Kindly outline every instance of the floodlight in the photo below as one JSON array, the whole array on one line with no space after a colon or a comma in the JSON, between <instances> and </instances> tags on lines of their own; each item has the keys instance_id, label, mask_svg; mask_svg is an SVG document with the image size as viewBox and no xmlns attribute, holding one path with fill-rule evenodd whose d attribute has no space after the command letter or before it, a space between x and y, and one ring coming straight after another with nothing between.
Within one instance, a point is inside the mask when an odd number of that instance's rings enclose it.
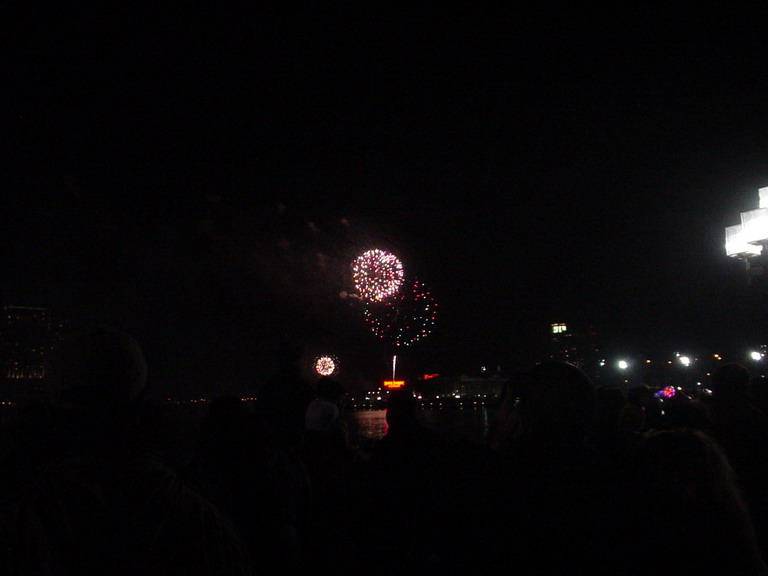
<instances>
[{"instance_id":1,"label":"floodlight","mask_svg":"<svg viewBox=\"0 0 768 576\"><path fill-rule=\"evenodd\" d=\"M763 252L763 244L768 243L768 187L759 188L759 209L748 211L740 213L741 224L727 227L725 229L725 248L727 256L734 257L747 258L759 255Z\"/></svg>"},{"instance_id":2,"label":"floodlight","mask_svg":"<svg viewBox=\"0 0 768 576\"><path fill-rule=\"evenodd\" d=\"M759 194L759 208L768 208L768 187L763 187L758 190Z\"/></svg>"},{"instance_id":3,"label":"floodlight","mask_svg":"<svg viewBox=\"0 0 768 576\"><path fill-rule=\"evenodd\" d=\"M741 224L737 225L726 227L725 232L726 239L725 246L727 256L733 257L756 256L762 254L762 246L751 245L747 240L747 236Z\"/></svg>"},{"instance_id":4,"label":"floodlight","mask_svg":"<svg viewBox=\"0 0 768 576\"><path fill-rule=\"evenodd\" d=\"M768 240L768 209L763 208L742 213L741 214L742 228L744 235L744 240L748 243L762 242Z\"/></svg>"}]
</instances>

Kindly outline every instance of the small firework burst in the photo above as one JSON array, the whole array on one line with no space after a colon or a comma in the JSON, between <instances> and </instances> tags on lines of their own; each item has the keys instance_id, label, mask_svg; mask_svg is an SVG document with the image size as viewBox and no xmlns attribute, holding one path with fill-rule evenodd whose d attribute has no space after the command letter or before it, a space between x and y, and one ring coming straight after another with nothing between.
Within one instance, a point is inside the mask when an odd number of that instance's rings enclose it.
<instances>
[{"instance_id":1,"label":"small firework burst","mask_svg":"<svg viewBox=\"0 0 768 576\"><path fill-rule=\"evenodd\" d=\"M313 362L312 368L315 373L320 376L332 376L338 374L340 365L337 356L323 354L316 357Z\"/></svg>"}]
</instances>

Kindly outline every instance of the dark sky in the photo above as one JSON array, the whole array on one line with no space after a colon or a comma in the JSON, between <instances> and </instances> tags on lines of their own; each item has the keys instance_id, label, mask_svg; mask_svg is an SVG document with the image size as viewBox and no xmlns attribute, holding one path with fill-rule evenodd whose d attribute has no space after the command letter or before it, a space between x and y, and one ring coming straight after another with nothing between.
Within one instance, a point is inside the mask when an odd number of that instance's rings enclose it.
<instances>
[{"instance_id":1,"label":"dark sky","mask_svg":"<svg viewBox=\"0 0 768 576\"><path fill-rule=\"evenodd\" d=\"M312 350L331 350L350 366L385 366L390 351L362 325L356 304L338 296L351 288L347 265L362 249L390 249L431 288L440 306L433 334L403 353L403 364L424 372L468 373L481 364L512 366L532 358L548 323L592 324L618 347L645 352L722 346L763 338L762 298L744 286L740 265L723 254L724 227L739 222L739 212L757 208L758 188L768 185L768 124L765 16L714 4L699 12L639 3L592 12L556 5L369 1L354 3L290 2L200 6L163 1L141 8L125 1L105 5L34 3L4 20L10 47L2 59L5 178L2 215L3 297L7 304L54 306L74 325L97 321L120 325L139 337L162 380L251 379L274 342L300 334Z\"/></svg>"}]
</instances>

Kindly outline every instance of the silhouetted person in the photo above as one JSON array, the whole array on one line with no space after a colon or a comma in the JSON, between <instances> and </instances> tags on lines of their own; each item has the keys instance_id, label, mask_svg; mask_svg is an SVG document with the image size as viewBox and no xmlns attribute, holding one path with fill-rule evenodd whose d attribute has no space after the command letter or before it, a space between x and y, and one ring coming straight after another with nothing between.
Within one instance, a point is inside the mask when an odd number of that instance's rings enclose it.
<instances>
[{"instance_id":1,"label":"silhouetted person","mask_svg":"<svg viewBox=\"0 0 768 576\"><path fill-rule=\"evenodd\" d=\"M452 481L447 472L445 439L421 421L419 403L409 386L388 391L386 417L387 428L384 436L374 445L369 462L367 480L368 499L367 524L360 545L368 547L362 549L361 568L368 572L370 559L376 563L372 573L379 574L440 570L441 560L438 554L440 535L446 527L441 515L450 499L444 498L446 486Z\"/></svg>"},{"instance_id":2,"label":"silhouetted person","mask_svg":"<svg viewBox=\"0 0 768 576\"><path fill-rule=\"evenodd\" d=\"M315 396L309 403L305 412L304 424L306 430L322 434L333 434L338 432L340 428L341 403L347 391L335 378L325 376L319 378L315 384Z\"/></svg>"},{"instance_id":3,"label":"silhouetted person","mask_svg":"<svg viewBox=\"0 0 768 576\"><path fill-rule=\"evenodd\" d=\"M606 427L614 430L618 425L620 414L626 403L626 395L622 389L617 386L609 385L596 388L595 397L595 406L596 426Z\"/></svg>"},{"instance_id":4,"label":"silhouetted person","mask_svg":"<svg viewBox=\"0 0 768 576\"><path fill-rule=\"evenodd\" d=\"M343 410L343 400L347 392L345 388L334 378L326 376L318 379L315 385L316 397L309 403L305 412L304 425L305 429L301 454L307 463L313 478L315 488L321 492L338 490L335 484L345 485L348 466L354 458L354 453L349 442Z\"/></svg>"},{"instance_id":5,"label":"silhouetted person","mask_svg":"<svg viewBox=\"0 0 768 576\"><path fill-rule=\"evenodd\" d=\"M502 451L508 448L521 432L521 421L518 408L519 398L519 393L516 389L515 374L511 378L503 383L499 401L499 408L495 419L492 423L488 432L487 445L490 450L497 451Z\"/></svg>"},{"instance_id":6,"label":"silhouetted person","mask_svg":"<svg viewBox=\"0 0 768 576\"><path fill-rule=\"evenodd\" d=\"M186 485L165 463L153 440L141 425L141 396L146 380L146 366L141 349L132 337L111 328L99 328L68 336L59 346L53 372L61 393L56 406L58 423L50 440L56 447L52 456L21 497L12 558L15 574L137 574L156 575L185 574L208 575L251 574L250 558L233 526L211 503Z\"/></svg>"},{"instance_id":7,"label":"silhouetted person","mask_svg":"<svg viewBox=\"0 0 768 576\"><path fill-rule=\"evenodd\" d=\"M0 573L4 574L11 571L11 567L6 564L12 559L4 555L15 544L13 540L16 528L15 521L23 495L52 458L57 452L57 448L51 438L56 438L56 412L48 401L36 401L21 406L12 424L3 426L3 432L8 434L3 443L3 456L0 462L0 542L4 554L0 568Z\"/></svg>"},{"instance_id":8,"label":"silhouetted person","mask_svg":"<svg viewBox=\"0 0 768 576\"><path fill-rule=\"evenodd\" d=\"M620 415L619 421L621 428L634 432L645 433L655 429L660 425L661 413L658 400L655 396L655 392L646 384L640 384L631 387L627 392L625 405Z\"/></svg>"},{"instance_id":9,"label":"silhouetted person","mask_svg":"<svg viewBox=\"0 0 768 576\"><path fill-rule=\"evenodd\" d=\"M763 375L752 376L750 380L750 394L756 406L764 413L768 415L768 378Z\"/></svg>"},{"instance_id":10,"label":"silhouetted person","mask_svg":"<svg viewBox=\"0 0 768 576\"><path fill-rule=\"evenodd\" d=\"M694 574L698 576L766 576L768 570L762 556L749 511L736 476L721 448L706 433L692 429L677 429L654 432L643 443L640 453L635 498L624 517L621 527L615 526L623 534L626 547L623 566L624 572L641 576L676 576L682 574Z\"/></svg>"},{"instance_id":11,"label":"silhouetted person","mask_svg":"<svg viewBox=\"0 0 768 576\"><path fill-rule=\"evenodd\" d=\"M596 419L595 424L588 436L589 445L597 451L602 472L616 482L626 482L630 480L634 472L634 459L642 437L639 430L645 420L638 418L636 427L630 427L622 424L621 418L628 415L626 393L617 386L603 386L596 389Z\"/></svg>"},{"instance_id":12,"label":"silhouetted person","mask_svg":"<svg viewBox=\"0 0 768 576\"><path fill-rule=\"evenodd\" d=\"M276 369L260 387L256 407L276 442L293 450L297 450L302 441L304 432L304 420L307 407L315 395L313 386L303 373L302 363L303 357L303 347L286 342L278 345L275 351Z\"/></svg>"},{"instance_id":13,"label":"silhouetted person","mask_svg":"<svg viewBox=\"0 0 768 576\"><path fill-rule=\"evenodd\" d=\"M329 376L322 376L315 383L316 396L308 405L305 415L305 432L300 454L307 467L312 484L312 498L308 516L308 535L306 542L309 562L325 566L333 566L335 570L345 572L352 569L355 554L359 551L353 545L357 532L358 517L360 513L359 502L360 483L358 454L349 441L344 398L348 392L337 379Z\"/></svg>"},{"instance_id":14,"label":"silhouetted person","mask_svg":"<svg viewBox=\"0 0 768 576\"><path fill-rule=\"evenodd\" d=\"M301 460L273 442L259 416L242 400L234 396L218 396L210 402L199 428L197 441L188 472L189 482L218 507L235 525L252 555L255 573L299 574L303 567L302 533L304 528L304 515L310 496L309 479Z\"/></svg>"},{"instance_id":15,"label":"silhouetted person","mask_svg":"<svg viewBox=\"0 0 768 576\"><path fill-rule=\"evenodd\" d=\"M676 391L674 395L663 400L663 415L660 420L658 430L683 428L704 429L709 425L709 415L703 404L695 401L687 395L680 391Z\"/></svg>"},{"instance_id":16,"label":"silhouetted person","mask_svg":"<svg viewBox=\"0 0 768 576\"><path fill-rule=\"evenodd\" d=\"M768 457L768 418L755 404L750 394L750 374L747 368L737 363L730 363L719 366L713 373L711 384L712 395L709 404L710 425L708 432L723 449L741 484L753 515L754 521L764 550L768 552Z\"/></svg>"},{"instance_id":17,"label":"silhouetted person","mask_svg":"<svg viewBox=\"0 0 768 576\"><path fill-rule=\"evenodd\" d=\"M468 508L477 508L476 518L471 518L462 536L469 541L467 558L458 558L464 571L476 569L481 574L529 574L578 573L607 573L605 555L599 543L609 522L606 515L613 504L601 478L597 451L586 442L596 423L596 393L593 381L578 367L564 362L548 361L537 365L528 373L517 376L521 432L505 450L496 452L486 467L487 483Z\"/></svg>"}]
</instances>

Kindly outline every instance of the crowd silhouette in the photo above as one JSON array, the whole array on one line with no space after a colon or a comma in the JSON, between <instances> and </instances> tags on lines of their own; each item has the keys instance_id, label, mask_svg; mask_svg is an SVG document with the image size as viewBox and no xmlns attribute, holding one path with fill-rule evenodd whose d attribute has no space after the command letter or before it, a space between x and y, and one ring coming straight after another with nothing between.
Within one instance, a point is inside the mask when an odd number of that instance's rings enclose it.
<instances>
[{"instance_id":1,"label":"crowd silhouette","mask_svg":"<svg viewBox=\"0 0 768 576\"><path fill-rule=\"evenodd\" d=\"M660 407L653 389L643 385L628 389L597 385L587 373L572 364L547 360L509 378L500 397L496 416L485 443L458 442L426 425L410 385L388 393L385 436L362 446L351 428L345 387L331 376L308 381L300 372L301 347L286 345L276 348L277 368L252 403L226 394L211 400L190 434L190 456L172 454L163 438L163 408L148 400L146 363L139 343L121 330L100 327L69 335L58 348L51 368L56 397L24 406L12 426L7 426L2 458L0 524L5 572L20 575L223 575L280 574L299 576L325 571L371 574L507 574L536 575L585 572L618 576L715 575L768 576L768 427L766 383L739 364L722 364L711 376L711 394L692 397L680 393Z\"/></svg>"}]
</instances>

